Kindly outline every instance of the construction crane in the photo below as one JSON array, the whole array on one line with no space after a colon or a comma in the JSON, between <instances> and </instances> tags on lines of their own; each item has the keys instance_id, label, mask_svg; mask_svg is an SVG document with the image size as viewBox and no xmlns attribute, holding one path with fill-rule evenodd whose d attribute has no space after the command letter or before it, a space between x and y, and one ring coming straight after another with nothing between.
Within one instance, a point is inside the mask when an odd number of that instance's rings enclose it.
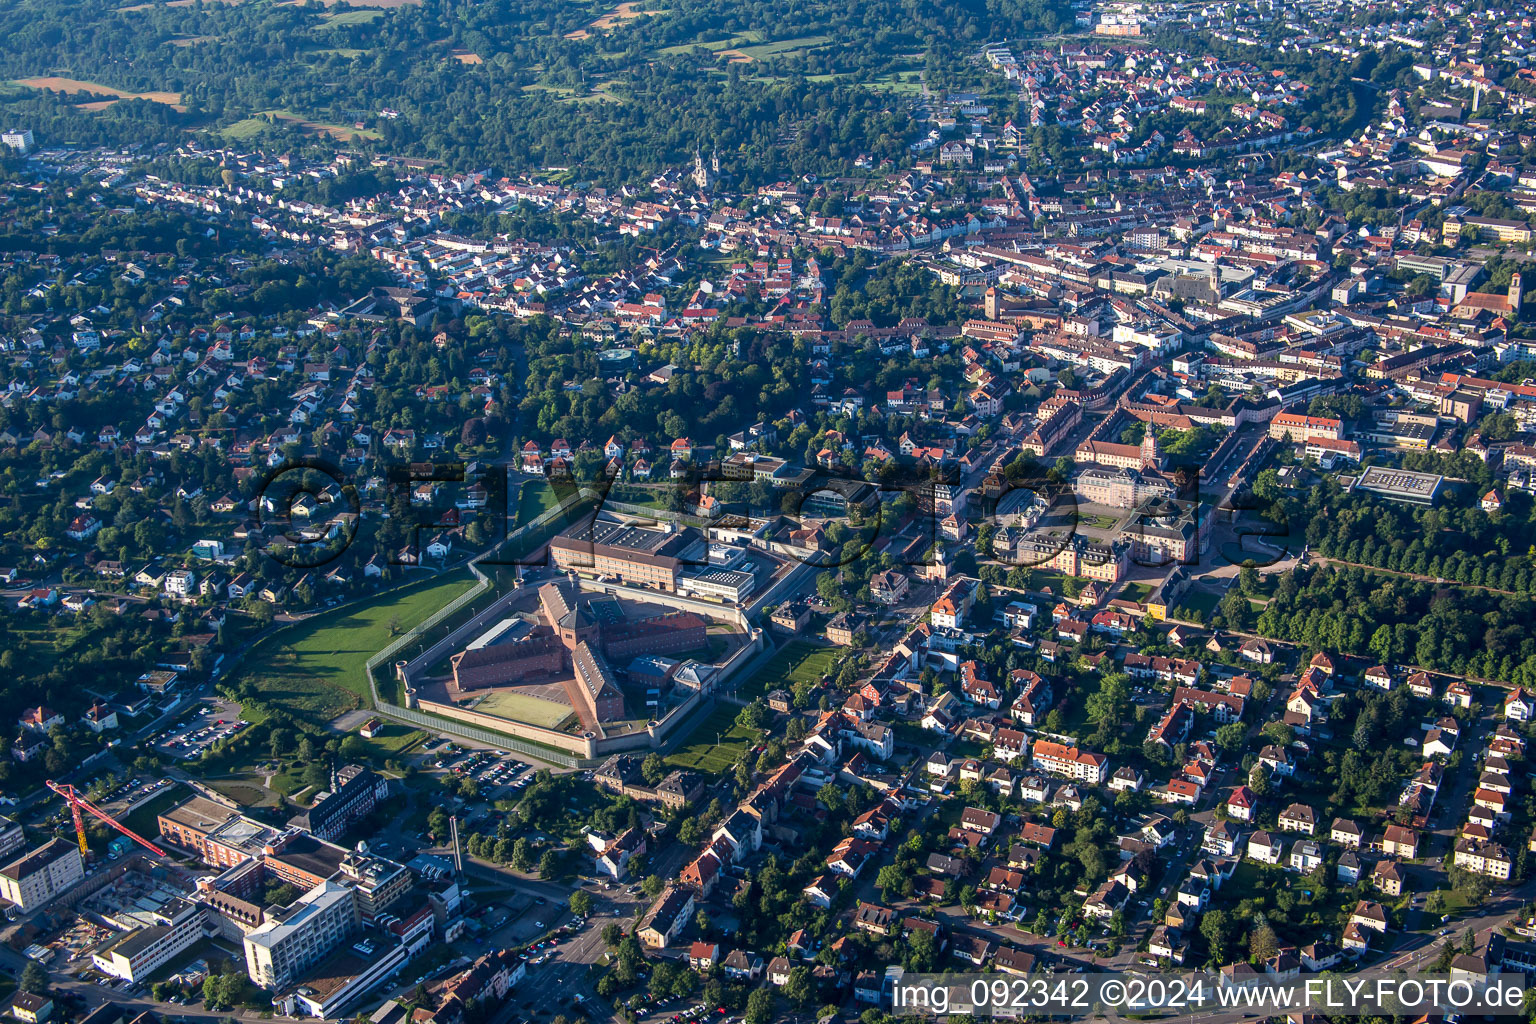
<instances>
[{"instance_id":1,"label":"construction crane","mask_svg":"<svg viewBox=\"0 0 1536 1024\"><path fill-rule=\"evenodd\" d=\"M48 779L46 786L65 799L70 807L82 857L89 857L89 852L82 810L87 811L119 832L161 857L168 856L161 848L132 831L96 806L80 794L73 785L65 783L61 784Z\"/></svg>"}]
</instances>

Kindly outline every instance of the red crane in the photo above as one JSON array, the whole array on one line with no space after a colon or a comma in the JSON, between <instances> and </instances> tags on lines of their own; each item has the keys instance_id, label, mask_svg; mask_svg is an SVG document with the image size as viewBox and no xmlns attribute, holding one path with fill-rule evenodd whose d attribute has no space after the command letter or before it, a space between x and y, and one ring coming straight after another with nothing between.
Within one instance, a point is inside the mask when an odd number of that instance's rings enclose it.
<instances>
[{"instance_id":1,"label":"red crane","mask_svg":"<svg viewBox=\"0 0 1536 1024\"><path fill-rule=\"evenodd\" d=\"M82 856L88 856L89 852L82 813L82 809L89 812L121 833L156 854L163 857L168 856L163 850L126 827L78 793L73 785L56 783L49 779L46 783L48 788L62 796L70 806Z\"/></svg>"}]
</instances>

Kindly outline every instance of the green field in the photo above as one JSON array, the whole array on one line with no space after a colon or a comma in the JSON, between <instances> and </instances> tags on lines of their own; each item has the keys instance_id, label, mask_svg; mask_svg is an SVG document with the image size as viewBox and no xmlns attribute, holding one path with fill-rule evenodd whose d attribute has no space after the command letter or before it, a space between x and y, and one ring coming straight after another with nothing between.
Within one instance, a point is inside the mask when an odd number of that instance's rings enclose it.
<instances>
[{"instance_id":1,"label":"green field","mask_svg":"<svg viewBox=\"0 0 1536 1024\"><path fill-rule=\"evenodd\" d=\"M376 9L366 9L362 10L351 10L328 15L323 21L327 26L350 25L369 23L383 16L384 11Z\"/></svg>"},{"instance_id":2,"label":"green field","mask_svg":"<svg viewBox=\"0 0 1536 1024\"><path fill-rule=\"evenodd\" d=\"M493 692L474 706L473 710L517 722L521 722L550 729L557 729L573 715L570 708L547 700L507 690Z\"/></svg>"},{"instance_id":3,"label":"green field","mask_svg":"<svg viewBox=\"0 0 1536 1024\"><path fill-rule=\"evenodd\" d=\"M182 802L190 795L185 786L178 783L167 787L151 799L141 804L121 819L122 823L131 830L143 836L152 838L158 834L157 816Z\"/></svg>"},{"instance_id":4,"label":"green field","mask_svg":"<svg viewBox=\"0 0 1536 1024\"><path fill-rule=\"evenodd\" d=\"M399 756L413 750L428 739L428 734L421 730L387 721L378 734L364 741L387 756Z\"/></svg>"},{"instance_id":5,"label":"green field","mask_svg":"<svg viewBox=\"0 0 1536 1024\"><path fill-rule=\"evenodd\" d=\"M473 585L467 570L459 570L444 576L431 578L360 604L313 617L277 633L252 648L243 660L243 672L230 678L230 686L252 683L266 702L283 708L295 716L319 724L365 705L369 692L364 666L368 658L389 644L395 633L390 629L393 621L401 632L413 627Z\"/></svg>"},{"instance_id":6,"label":"green field","mask_svg":"<svg viewBox=\"0 0 1536 1024\"><path fill-rule=\"evenodd\" d=\"M1041 593L1047 588L1056 596L1076 597L1089 580L1085 578L1068 576L1058 571L1045 569L1029 569L1028 589Z\"/></svg>"},{"instance_id":7,"label":"green field","mask_svg":"<svg viewBox=\"0 0 1536 1024\"><path fill-rule=\"evenodd\" d=\"M517 512L514 528L524 526L557 504L557 496L554 489L546 480L530 480L523 483L519 488Z\"/></svg>"},{"instance_id":8,"label":"green field","mask_svg":"<svg viewBox=\"0 0 1536 1024\"><path fill-rule=\"evenodd\" d=\"M716 775L726 772L752 747L761 741L764 735L760 731L736 725L735 720L741 709L733 704L721 703L690 734L686 743L664 760L670 765Z\"/></svg>"},{"instance_id":9,"label":"green field","mask_svg":"<svg viewBox=\"0 0 1536 1024\"><path fill-rule=\"evenodd\" d=\"M922 71L901 72L897 71L862 82L855 83L862 87L876 91L887 91L899 94L918 94L922 87Z\"/></svg>"},{"instance_id":10,"label":"green field","mask_svg":"<svg viewBox=\"0 0 1536 1024\"><path fill-rule=\"evenodd\" d=\"M743 698L751 699L777 689L791 690L795 684L807 679L815 681L831 671L839 653L837 649L818 646L802 639L789 643L764 665L762 669L738 691Z\"/></svg>"},{"instance_id":11,"label":"green field","mask_svg":"<svg viewBox=\"0 0 1536 1024\"><path fill-rule=\"evenodd\" d=\"M227 126L220 131L227 138L237 141L248 141L269 130L271 126L267 119L256 117L248 117Z\"/></svg>"},{"instance_id":12,"label":"green field","mask_svg":"<svg viewBox=\"0 0 1536 1024\"><path fill-rule=\"evenodd\" d=\"M1125 585L1122 589L1120 595L1123 599L1143 603L1153 592L1153 588L1150 584L1132 582Z\"/></svg>"},{"instance_id":13,"label":"green field","mask_svg":"<svg viewBox=\"0 0 1536 1024\"><path fill-rule=\"evenodd\" d=\"M354 136L377 141L383 137L379 130L314 120L292 110L279 109L257 112L256 119L270 117L280 121L295 123L305 130L319 134L324 134L341 141L347 141ZM338 17L354 14L369 14L378 15L379 11L352 11Z\"/></svg>"},{"instance_id":14,"label":"green field","mask_svg":"<svg viewBox=\"0 0 1536 1024\"><path fill-rule=\"evenodd\" d=\"M804 50L814 49L832 42L831 37L826 35L814 35L751 45L734 47L743 55L758 61L780 55L789 55Z\"/></svg>"},{"instance_id":15,"label":"green field","mask_svg":"<svg viewBox=\"0 0 1536 1024\"><path fill-rule=\"evenodd\" d=\"M523 86L524 92L542 92L552 95L564 102L576 103L597 102L617 102L620 98L609 91L614 83L604 82L594 86L591 92L583 92L571 87L540 83L533 83Z\"/></svg>"},{"instance_id":16,"label":"green field","mask_svg":"<svg viewBox=\"0 0 1536 1024\"><path fill-rule=\"evenodd\" d=\"M1178 603L1170 612L1170 617L1188 619L1188 612L1197 610L1207 621L1219 605L1220 599L1218 595L1206 591L1189 590L1180 598Z\"/></svg>"},{"instance_id":17,"label":"green field","mask_svg":"<svg viewBox=\"0 0 1536 1024\"><path fill-rule=\"evenodd\" d=\"M688 43L662 48L658 52L664 55L676 55L689 53L696 48L702 48L714 52L762 42L762 33L755 31L749 31L725 39Z\"/></svg>"}]
</instances>

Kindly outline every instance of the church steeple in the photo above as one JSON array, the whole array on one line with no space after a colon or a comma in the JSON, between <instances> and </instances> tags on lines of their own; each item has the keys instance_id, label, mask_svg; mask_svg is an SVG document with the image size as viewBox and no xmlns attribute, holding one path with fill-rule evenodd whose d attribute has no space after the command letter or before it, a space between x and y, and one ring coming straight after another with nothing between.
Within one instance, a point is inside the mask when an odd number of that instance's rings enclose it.
<instances>
[{"instance_id":1,"label":"church steeple","mask_svg":"<svg viewBox=\"0 0 1536 1024\"><path fill-rule=\"evenodd\" d=\"M1141 445L1141 457L1142 469L1159 469L1161 458L1155 431L1153 425L1148 423Z\"/></svg>"},{"instance_id":2,"label":"church steeple","mask_svg":"<svg viewBox=\"0 0 1536 1024\"><path fill-rule=\"evenodd\" d=\"M718 153L716 152L711 161L711 166L706 167L700 147L695 147L694 168L691 176L696 186L701 190L707 191L712 187L718 177Z\"/></svg>"}]
</instances>

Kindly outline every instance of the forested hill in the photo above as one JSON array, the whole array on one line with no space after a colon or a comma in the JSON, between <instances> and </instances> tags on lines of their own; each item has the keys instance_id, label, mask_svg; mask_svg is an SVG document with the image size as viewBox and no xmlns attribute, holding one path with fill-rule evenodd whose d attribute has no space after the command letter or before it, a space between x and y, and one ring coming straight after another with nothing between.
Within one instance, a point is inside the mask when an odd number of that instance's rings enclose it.
<instances>
[{"instance_id":1,"label":"forested hill","mask_svg":"<svg viewBox=\"0 0 1536 1024\"><path fill-rule=\"evenodd\" d=\"M28 83L7 89L0 120L29 124L50 142L171 141L193 129L241 143L263 136L292 146L325 134L381 151L510 173L558 165L595 180L634 180L717 147L744 182L777 180L789 173L839 172L861 154L898 159L908 138L910 102L923 80L933 87L966 83L965 57L986 39L1048 36L1073 25L1063 0L877 0L856 4L811 0L650 0L634 3L557 0L371 0L373 8L252 0L179 6L96 0L24 0L0 10L0 29L9 44L0 56L0 79ZM142 97L103 104L113 94Z\"/></svg>"}]
</instances>

